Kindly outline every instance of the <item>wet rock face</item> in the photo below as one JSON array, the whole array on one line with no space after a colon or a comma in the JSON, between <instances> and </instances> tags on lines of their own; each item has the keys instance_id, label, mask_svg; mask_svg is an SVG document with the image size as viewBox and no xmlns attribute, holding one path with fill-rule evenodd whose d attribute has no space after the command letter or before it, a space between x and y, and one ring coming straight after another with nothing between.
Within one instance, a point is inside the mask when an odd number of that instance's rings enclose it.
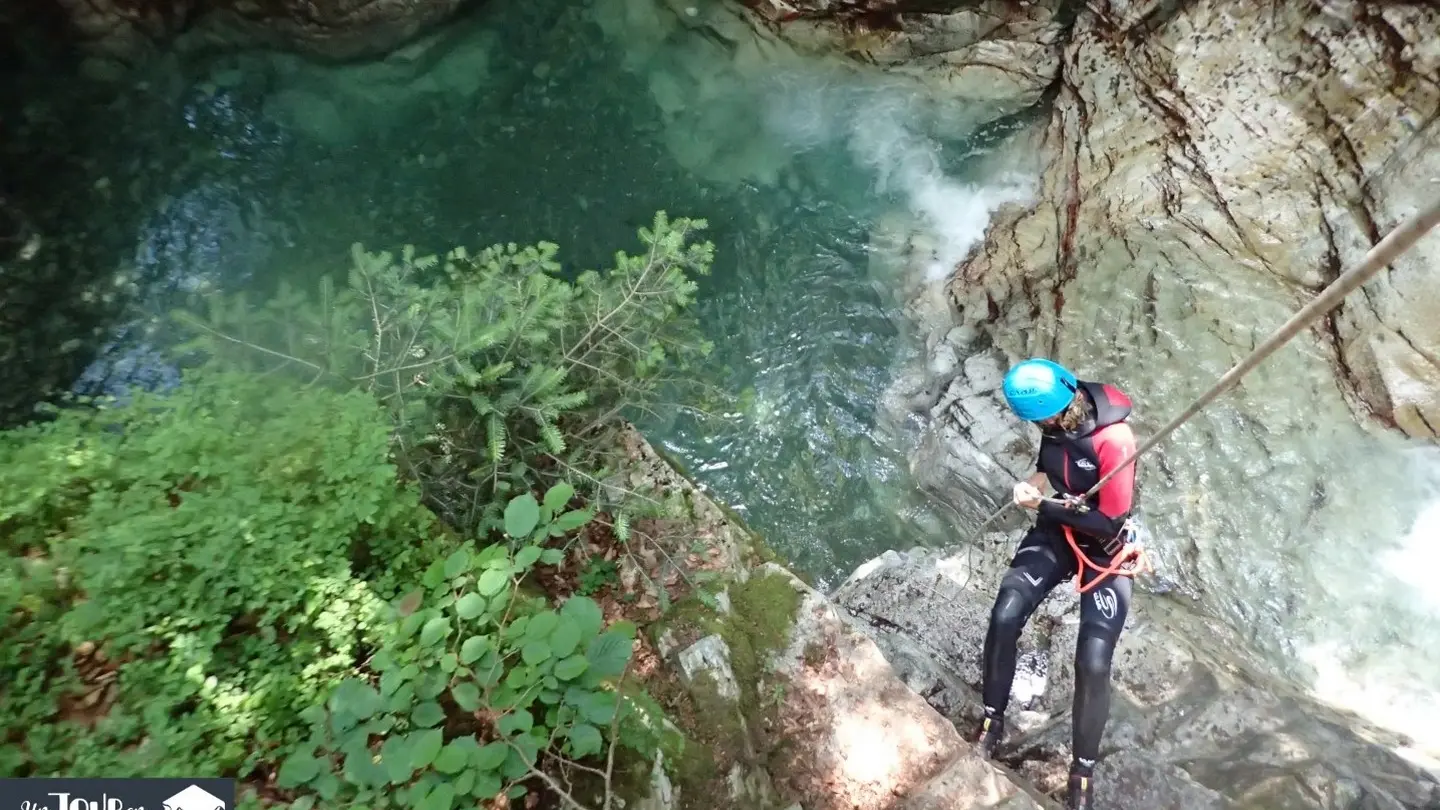
<instances>
[{"instance_id":1,"label":"wet rock face","mask_svg":"<svg viewBox=\"0 0 1440 810\"><path fill-rule=\"evenodd\" d=\"M1198 0L1185 3L1087 3L1070 28L1049 120L1019 138L1014 151L1043 157L1037 203L1012 205L991 223L982 242L949 279L950 348L927 342L932 367L955 367L948 357L995 350L1008 363L1033 354L1058 359L1085 378L1116 384L1134 398L1136 434L1146 438L1180 412L1336 276L1440 189L1440 8L1431 3L1277 2L1254 7ZM1432 442L1440 422L1440 292L1429 278L1440 261L1440 234L1434 234L1187 423L1140 462L1138 513L1165 579L1195 597L1291 682L1318 683L1328 648L1357 649L1333 606L1378 625L1429 627L1415 593L1397 585L1371 561L1375 550L1409 535L1426 490L1418 464L1410 467L1411 438ZM970 517L998 505L1009 484L985 471L1013 469L988 431L999 406L986 378L932 372L916 390L948 392L935 403L911 467L936 475L926 486ZM1422 656L1434 643L1405 635L1395 646ZM1392 728L1410 721L1405 712L1382 707ZM1400 679L1397 695L1424 693L1412 688ZM977 415L941 405L952 399Z\"/></svg>"},{"instance_id":2,"label":"wet rock face","mask_svg":"<svg viewBox=\"0 0 1440 810\"><path fill-rule=\"evenodd\" d=\"M1162 599L1142 596L1136 603L1114 658L1111 713L1097 770L1096 802L1101 807L1200 810L1260 807L1296 810L1360 810L1364 808L1434 808L1440 800L1440 781L1391 753L1402 741L1335 713L1272 682L1246 673L1234 663L1203 654L1198 646L1217 647L1202 625ZM1018 535L994 534L969 551L888 553L857 572L832 598L875 640L905 682L963 729L972 727L980 719L980 652L995 588ZM1079 598L1065 583L1035 612L1021 641L1021 673L1012 692L1009 735L997 756L1035 786L1058 798L1070 763L1070 710Z\"/></svg>"},{"instance_id":3,"label":"wet rock face","mask_svg":"<svg viewBox=\"0 0 1440 810\"><path fill-rule=\"evenodd\" d=\"M1204 329L1236 359L1279 322L1437 192L1440 167L1440 10L1433 3L1290 0L1243 9L1215 0L1188 3L1099 2L1080 13L1064 52L1060 91L1048 126L1033 143L1051 156L1040 207L996 226L980 254L961 267L952 289L963 310L997 300L1016 322L1039 322L1025 349L1094 356L1101 341L1162 357L1184 360L1187 346L1170 336ZM1440 258L1440 243L1431 238L1350 299L1312 334L1301 351L1324 360L1353 410L1427 439L1440 433L1440 323L1433 316L1440 298L1425 276ZM1231 302L1245 297L1270 302L1259 318L1237 323ZM1111 304L1088 313L1072 305L1106 293L1113 291ZM1304 393L1333 400L1312 374Z\"/></svg>"},{"instance_id":4,"label":"wet rock face","mask_svg":"<svg viewBox=\"0 0 1440 810\"><path fill-rule=\"evenodd\" d=\"M377 56L390 51L451 16L468 0L230 0L214 4L197 3L192 0L60 0L78 35L92 53L128 62L188 30L194 30L193 42L209 44L246 44L260 41L317 57L340 60Z\"/></svg>"},{"instance_id":5,"label":"wet rock face","mask_svg":"<svg viewBox=\"0 0 1440 810\"><path fill-rule=\"evenodd\" d=\"M937 2L906 0L747 0L746 4L772 23L778 35L803 47L846 54L923 83L965 109L967 115L988 120L1018 112L1037 103L1059 73L1062 36L1066 26L1062 0L941 0Z\"/></svg>"}]
</instances>

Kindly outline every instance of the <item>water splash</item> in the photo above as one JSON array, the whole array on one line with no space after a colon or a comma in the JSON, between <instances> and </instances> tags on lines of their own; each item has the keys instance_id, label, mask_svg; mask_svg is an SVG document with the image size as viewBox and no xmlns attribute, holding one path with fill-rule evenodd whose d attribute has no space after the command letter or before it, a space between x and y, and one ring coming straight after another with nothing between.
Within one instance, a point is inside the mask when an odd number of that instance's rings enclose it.
<instances>
[{"instance_id":1,"label":"water splash","mask_svg":"<svg viewBox=\"0 0 1440 810\"><path fill-rule=\"evenodd\" d=\"M843 143L856 164L873 175L873 192L879 197L894 197L921 221L933 255L925 270L925 281L935 283L946 281L956 265L983 239L995 213L1005 204L1033 205L1038 191L1038 175L1033 172L1007 171L967 183L962 169L953 166L976 151L959 151L960 139L946 140L930 130L925 109L926 99L909 86L883 79L840 78L795 71L771 93L765 117L770 134L799 149L814 149Z\"/></svg>"},{"instance_id":2,"label":"water splash","mask_svg":"<svg viewBox=\"0 0 1440 810\"><path fill-rule=\"evenodd\" d=\"M904 197L909 210L928 226L933 255L924 272L927 283L947 280L956 265L982 240L996 211L1007 203L1032 204L1039 187L1036 176L1011 171L981 183L963 182L946 172L938 144L921 130L913 100L884 96L868 98L851 117L849 147L856 158L875 172L879 192L895 191Z\"/></svg>"}]
</instances>

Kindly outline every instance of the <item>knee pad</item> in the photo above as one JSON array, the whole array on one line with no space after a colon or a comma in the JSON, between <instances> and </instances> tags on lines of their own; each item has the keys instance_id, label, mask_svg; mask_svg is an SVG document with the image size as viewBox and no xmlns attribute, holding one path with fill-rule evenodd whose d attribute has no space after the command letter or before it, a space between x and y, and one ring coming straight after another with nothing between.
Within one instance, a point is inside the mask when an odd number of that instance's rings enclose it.
<instances>
[{"instance_id":1,"label":"knee pad","mask_svg":"<svg viewBox=\"0 0 1440 810\"><path fill-rule=\"evenodd\" d=\"M998 631L1018 636L1028 616L1028 601L1023 593L1015 589L1002 586L992 609L991 625Z\"/></svg>"},{"instance_id":2,"label":"knee pad","mask_svg":"<svg viewBox=\"0 0 1440 810\"><path fill-rule=\"evenodd\" d=\"M1077 680L1084 678L1108 678L1110 673L1115 644L1107 638L1100 636L1090 636L1082 635L1077 643L1075 664Z\"/></svg>"}]
</instances>

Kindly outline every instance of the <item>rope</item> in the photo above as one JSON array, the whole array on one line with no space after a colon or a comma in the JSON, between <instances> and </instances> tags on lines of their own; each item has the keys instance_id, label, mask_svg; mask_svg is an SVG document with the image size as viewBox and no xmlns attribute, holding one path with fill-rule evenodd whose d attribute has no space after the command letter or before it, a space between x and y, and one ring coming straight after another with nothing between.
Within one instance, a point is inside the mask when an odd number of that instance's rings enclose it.
<instances>
[{"instance_id":1,"label":"rope","mask_svg":"<svg viewBox=\"0 0 1440 810\"><path fill-rule=\"evenodd\" d=\"M1149 439L1121 464L1102 477L1083 495L1059 501L1069 506L1082 505L1114 476L1135 462L1220 395L1321 316L1338 306L1345 297L1410 249L1420 239L1440 222L1440 197L1436 199L1373 246L1359 264L1344 272L1241 361L1224 374L1211 388ZM990 525L1014 505L1013 500L1007 502L986 519L974 533L972 541L978 539ZM1080 552L1067 526L1066 535L1082 563L1102 571Z\"/></svg>"}]
</instances>

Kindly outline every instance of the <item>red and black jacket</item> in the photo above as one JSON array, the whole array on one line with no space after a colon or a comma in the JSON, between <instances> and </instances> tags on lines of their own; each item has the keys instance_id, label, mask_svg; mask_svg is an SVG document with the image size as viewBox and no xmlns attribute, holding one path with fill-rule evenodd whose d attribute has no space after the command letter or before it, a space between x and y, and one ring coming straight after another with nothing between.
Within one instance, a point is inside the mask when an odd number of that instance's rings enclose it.
<instances>
[{"instance_id":1,"label":"red and black jacket","mask_svg":"<svg viewBox=\"0 0 1440 810\"><path fill-rule=\"evenodd\" d=\"M1093 416L1072 432L1043 433L1037 463L1037 471L1045 473L1053 488L1062 495L1083 495L1099 480L1135 453L1135 436L1126 421L1132 411L1132 401L1120 390L1108 384L1080 381L1080 390L1088 396L1093 406ZM1088 499L1089 511L1081 512L1043 501L1038 510L1038 527L1059 530L1058 524L1067 525L1078 533L1076 540L1083 543L1089 537L1103 542L1113 539L1119 534L1133 507L1135 468L1134 463L1109 480L1097 494Z\"/></svg>"}]
</instances>

